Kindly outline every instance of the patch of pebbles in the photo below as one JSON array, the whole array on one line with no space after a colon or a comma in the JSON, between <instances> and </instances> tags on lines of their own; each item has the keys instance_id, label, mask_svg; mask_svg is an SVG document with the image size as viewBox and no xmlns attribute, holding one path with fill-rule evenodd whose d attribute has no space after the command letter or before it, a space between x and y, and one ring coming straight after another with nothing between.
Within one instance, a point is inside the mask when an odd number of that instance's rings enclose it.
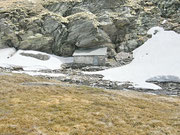
<instances>
[{"instance_id":1,"label":"patch of pebbles","mask_svg":"<svg viewBox=\"0 0 180 135\"><path fill-rule=\"evenodd\" d=\"M84 85L94 87L109 89L113 90L133 90L141 92L151 93L161 95L167 95L176 96L180 96L180 83L178 82L167 82L169 81L163 82L151 82L161 87L163 89L158 90L146 89L141 89L139 88L137 89L133 87L132 83L128 82L121 84L123 83L113 81L105 80L103 80L103 76L102 75L94 74L83 74L82 71L99 71L105 69L109 67L91 66L82 67L82 69L78 68L72 68L69 66L67 66L60 70L43 70L40 72L47 73L62 73L66 75L64 76L59 77L55 77L41 76L50 79L54 79L59 80L63 82L67 82L70 84ZM8 73L3 73L3 71L10 71L10 69L0 69L0 75L5 75ZM32 85L54 85L52 84L44 83L46 84L29 84Z\"/></svg>"},{"instance_id":2,"label":"patch of pebbles","mask_svg":"<svg viewBox=\"0 0 180 135\"><path fill-rule=\"evenodd\" d=\"M55 78L63 82L75 83L76 84L81 85L85 85L93 87L96 87L114 90L134 90L140 92L152 93L154 94L163 95L180 96L180 83L170 82L151 82L161 87L163 89L157 90L147 89L143 89L137 88L139 89L134 88L132 84L129 82L123 83L123 84L119 82L111 81L107 80L103 80L103 76L101 75L89 75L81 74L79 73L78 75L76 74L64 77L65 78Z\"/></svg>"}]
</instances>

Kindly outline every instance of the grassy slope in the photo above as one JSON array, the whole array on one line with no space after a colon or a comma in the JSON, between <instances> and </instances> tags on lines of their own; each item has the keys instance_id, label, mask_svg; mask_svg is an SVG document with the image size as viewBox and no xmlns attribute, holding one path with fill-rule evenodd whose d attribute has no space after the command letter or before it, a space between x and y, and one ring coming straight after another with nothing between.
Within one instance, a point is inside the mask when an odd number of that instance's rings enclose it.
<instances>
[{"instance_id":1,"label":"grassy slope","mask_svg":"<svg viewBox=\"0 0 180 135\"><path fill-rule=\"evenodd\" d=\"M77 135L144 135L180 135L180 101L179 97L173 97L155 96L134 92L129 92L105 91L101 89L94 89L94 88L75 86L65 87L61 82L62 86L24 86L19 84L23 82L50 81L40 78L34 78L23 75L15 75L11 76L0 76L0 135L24 135L70 135L68 134ZM32 0L35 2L26 2L29 0L0 0L0 8L5 9L3 10L21 7L29 8L37 12L45 9L40 4L45 1L43 0ZM47 1L54 1L52 0L45 0Z\"/></svg>"},{"instance_id":2,"label":"grassy slope","mask_svg":"<svg viewBox=\"0 0 180 135\"><path fill-rule=\"evenodd\" d=\"M63 83L59 82L63 86L29 86L21 85L22 82L32 82L51 81L45 79L23 75L15 75L11 76L0 76L0 135L10 134L15 135L70 135L143 135L180 135L180 101L179 97L154 96L135 92L115 91L103 91L105 90L81 86L65 86Z\"/></svg>"}]
</instances>

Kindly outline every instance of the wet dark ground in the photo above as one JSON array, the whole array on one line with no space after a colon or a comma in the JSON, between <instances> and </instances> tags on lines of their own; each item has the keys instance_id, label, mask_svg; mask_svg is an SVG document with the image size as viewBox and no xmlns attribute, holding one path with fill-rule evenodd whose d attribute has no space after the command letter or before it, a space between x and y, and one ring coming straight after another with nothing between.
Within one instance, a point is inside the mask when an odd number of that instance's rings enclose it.
<instances>
[{"instance_id":1,"label":"wet dark ground","mask_svg":"<svg viewBox=\"0 0 180 135\"><path fill-rule=\"evenodd\" d=\"M116 82L107 80L103 80L103 76L102 75L92 74L93 75L88 74L84 74L83 75L82 70L62 69L64 70L50 70L42 71L40 72L51 73L62 73L66 75L67 76L59 77L55 77L41 76L50 79L55 79L59 80L63 82L66 82L70 84L84 85L87 86L101 88L112 90L130 90L147 93L155 94L160 95L179 96L180 96L180 83L170 82L151 82L161 87L163 89L155 90L149 89L133 88L133 86L130 81L123 84L119 82ZM3 75L8 73L1 72L3 70L1 69L0 73ZM9 69L4 72L12 72Z\"/></svg>"},{"instance_id":2,"label":"wet dark ground","mask_svg":"<svg viewBox=\"0 0 180 135\"><path fill-rule=\"evenodd\" d=\"M158 83L160 82L155 82L153 83L161 87L163 89L159 90L147 90L144 92L148 92L160 95L167 95L176 96L180 96L180 83L170 82L166 82L162 83L164 82Z\"/></svg>"},{"instance_id":3,"label":"wet dark ground","mask_svg":"<svg viewBox=\"0 0 180 135\"><path fill-rule=\"evenodd\" d=\"M56 78L57 79L64 82L68 82L74 84L80 85L84 85L94 87L103 88L111 90L131 90L140 92L149 93L160 95L161 95L180 96L180 83L170 82L151 82L161 87L162 89L157 90L149 89L133 88L133 87L132 83L128 82L127 82L123 84L119 82L116 82L107 80L103 80L103 76L101 75L92 75L82 74L81 72L73 71L72 73L68 71L69 76Z\"/></svg>"}]
</instances>

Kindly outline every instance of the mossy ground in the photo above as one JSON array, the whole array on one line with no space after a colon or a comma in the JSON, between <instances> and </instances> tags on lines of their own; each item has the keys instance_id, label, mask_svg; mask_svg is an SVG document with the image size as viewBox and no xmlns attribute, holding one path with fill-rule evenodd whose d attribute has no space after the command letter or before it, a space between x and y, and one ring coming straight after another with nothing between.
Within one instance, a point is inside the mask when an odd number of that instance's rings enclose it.
<instances>
[{"instance_id":1,"label":"mossy ground","mask_svg":"<svg viewBox=\"0 0 180 135\"><path fill-rule=\"evenodd\" d=\"M0 135L40 135L180 135L180 97L170 97L144 94L142 93L126 91L110 91L88 87L71 85L69 86L63 83L52 80L49 80L37 77L33 77L25 75L17 75L15 74L11 76L0 76ZM54 82L62 84L62 86L31 86L21 85L25 82Z\"/></svg>"}]
</instances>

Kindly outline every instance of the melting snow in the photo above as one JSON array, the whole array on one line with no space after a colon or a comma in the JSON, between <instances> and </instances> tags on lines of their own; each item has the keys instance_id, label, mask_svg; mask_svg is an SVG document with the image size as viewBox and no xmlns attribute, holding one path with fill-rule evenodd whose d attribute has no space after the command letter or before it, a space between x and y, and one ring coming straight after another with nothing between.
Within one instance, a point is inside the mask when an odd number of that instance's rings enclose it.
<instances>
[{"instance_id":1,"label":"melting snow","mask_svg":"<svg viewBox=\"0 0 180 135\"><path fill-rule=\"evenodd\" d=\"M180 34L178 34L173 31L164 31L164 29L159 27L154 27L148 31L148 34L152 34L152 38L146 42L140 47L133 51L134 60L130 64L120 67L104 70L105 71L93 72L95 73L104 75L104 79L115 81L124 82L133 82L134 87L138 88L157 89L161 89L160 87L154 84L145 81L175 81L179 82L180 78ZM7 67L9 68L15 66L19 66L26 70L36 70L49 69L53 70L56 69L60 69L63 63L70 63L74 60L71 58L66 58L35 51L25 51L21 50L17 51L13 48L9 48L5 49L0 49L0 67ZM51 58L44 61L31 57L23 56L19 53L29 53L47 55ZM28 72L32 75L36 75L38 73ZM58 76L63 76L62 74L58 74ZM42 72L40 75L44 75ZM52 73L51 76L55 76Z\"/></svg>"},{"instance_id":2,"label":"melting snow","mask_svg":"<svg viewBox=\"0 0 180 135\"><path fill-rule=\"evenodd\" d=\"M168 77L168 80L172 79L173 82L175 78L179 80L176 81L179 81L180 75L180 34L178 34L173 31L164 31L164 29L159 27L154 27L148 31L148 34L152 34L152 38L150 39L146 42L140 47L133 51L133 55L134 59L131 63L122 67L120 67L104 70L105 71L93 72L95 73L104 75L104 79L110 80L114 81L125 82L129 81L133 83L134 87L138 88L157 89L161 89L160 87L154 84L146 82L148 79L153 78L153 81L157 80L161 78L167 80L167 77L161 77L164 76L170 76L172 77Z\"/></svg>"},{"instance_id":3,"label":"melting snow","mask_svg":"<svg viewBox=\"0 0 180 135\"><path fill-rule=\"evenodd\" d=\"M16 67L18 66L23 68L25 70L42 70L49 69L51 70L60 69L62 64L65 63L69 63L73 62L73 61L72 57L67 58L63 57L59 57L54 55L51 55L46 53L35 51L31 51L19 50L16 52L17 51L13 48L7 48L5 49L1 49L0 52L0 67L5 67L10 68L15 66ZM47 60L40 60L32 57L22 56L21 53L25 53L38 54L47 55L51 58Z\"/></svg>"},{"instance_id":4,"label":"melting snow","mask_svg":"<svg viewBox=\"0 0 180 135\"><path fill-rule=\"evenodd\" d=\"M168 20L163 20L161 24L165 24L167 21Z\"/></svg>"}]
</instances>

